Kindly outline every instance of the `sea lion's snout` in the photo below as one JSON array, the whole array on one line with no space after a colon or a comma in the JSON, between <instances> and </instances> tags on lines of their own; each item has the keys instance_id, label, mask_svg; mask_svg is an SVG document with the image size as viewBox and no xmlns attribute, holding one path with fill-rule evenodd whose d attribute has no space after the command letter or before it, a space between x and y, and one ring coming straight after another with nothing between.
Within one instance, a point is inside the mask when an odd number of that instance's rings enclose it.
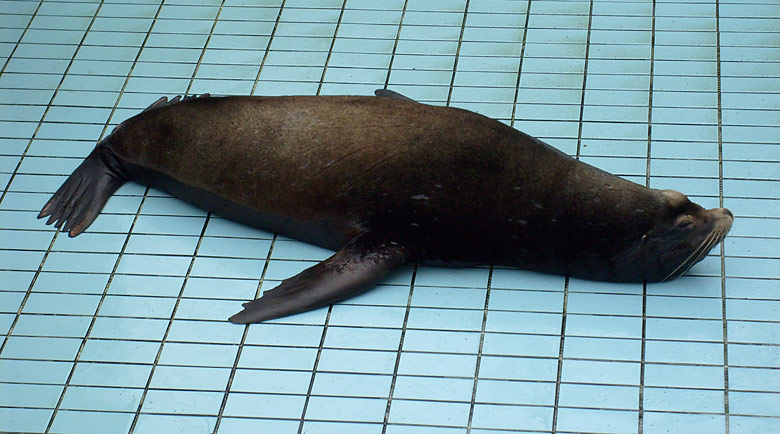
<instances>
[{"instance_id":1,"label":"sea lion's snout","mask_svg":"<svg viewBox=\"0 0 780 434\"><path fill-rule=\"evenodd\" d=\"M700 218L703 222L703 227L698 234L694 231L689 236L688 244L692 241L694 243L689 244L688 255L670 272L661 281L673 279L687 272L691 267L705 258L710 251L723 241L730 230L734 220L733 212L725 208L714 208L703 212ZM684 242L679 245L687 244Z\"/></svg>"},{"instance_id":2,"label":"sea lion's snout","mask_svg":"<svg viewBox=\"0 0 780 434\"><path fill-rule=\"evenodd\" d=\"M724 215L731 219L733 222L734 216L733 214L729 209L725 208L717 208L712 210L710 210L716 213Z\"/></svg>"},{"instance_id":3,"label":"sea lion's snout","mask_svg":"<svg viewBox=\"0 0 780 434\"><path fill-rule=\"evenodd\" d=\"M712 233L719 233L721 241L722 241L730 230L733 224L734 216L730 210L726 208L715 208L707 211L708 216L712 223Z\"/></svg>"}]
</instances>

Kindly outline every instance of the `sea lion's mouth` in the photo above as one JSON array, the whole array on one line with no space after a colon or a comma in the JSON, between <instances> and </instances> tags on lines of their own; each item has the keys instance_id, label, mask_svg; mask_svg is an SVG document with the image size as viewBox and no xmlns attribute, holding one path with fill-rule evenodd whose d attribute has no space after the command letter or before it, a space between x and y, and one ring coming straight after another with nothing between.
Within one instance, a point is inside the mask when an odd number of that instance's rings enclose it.
<instances>
[{"instance_id":1,"label":"sea lion's mouth","mask_svg":"<svg viewBox=\"0 0 780 434\"><path fill-rule=\"evenodd\" d=\"M728 217L719 220L715 224L713 229L691 253L691 254L663 279L662 282L679 277L689 271L692 267L706 256L710 251L714 247L724 240L732 225L734 219L728 211Z\"/></svg>"}]
</instances>

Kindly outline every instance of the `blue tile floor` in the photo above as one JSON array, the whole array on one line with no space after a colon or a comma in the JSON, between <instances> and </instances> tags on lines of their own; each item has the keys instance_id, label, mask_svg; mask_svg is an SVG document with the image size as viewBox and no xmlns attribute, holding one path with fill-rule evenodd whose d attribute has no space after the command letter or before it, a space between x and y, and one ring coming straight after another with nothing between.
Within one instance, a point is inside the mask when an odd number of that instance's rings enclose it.
<instances>
[{"instance_id":1,"label":"blue tile floor","mask_svg":"<svg viewBox=\"0 0 780 434\"><path fill-rule=\"evenodd\" d=\"M0 333L0 431L47 433L283 433L492 434L512 432L662 433L778 433L780 426L780 4L777 0L604 1L496 0L235 0L41 1L0 1ZM104 134L161 96L208 92L215 94L366 94L385 86L427 103L464 107L503 120L589 163L650 187L679 189L707 207L726 206L738 216L726 243L681 279L667 284L633 285L596 283L502 268L443 269L408 266L372 291L333 307L243 328L224 321L246 300L330 254L325 250L232 223L134 183L123 186L88 232L75 240L56 233L34 217L44 202Z\"/></svg>"}]
</instances>

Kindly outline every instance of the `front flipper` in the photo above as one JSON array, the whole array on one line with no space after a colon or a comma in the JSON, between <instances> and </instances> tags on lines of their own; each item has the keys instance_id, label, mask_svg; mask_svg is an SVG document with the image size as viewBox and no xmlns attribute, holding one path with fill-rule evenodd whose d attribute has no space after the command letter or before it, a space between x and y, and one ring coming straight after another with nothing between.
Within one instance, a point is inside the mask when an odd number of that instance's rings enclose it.
<instances>
[{"instance_id":1,"label":"front flipper","mask_svg":"<svg viewBox=\"0 0 780 434\"><path fill-rule=\"evenodd\" d=\"M233 323L255 323L311 310L341 301L368 290L380 279L407 261L406 250L399 244L378 239L368 234L364 234L354 239L331 257L289 279L284 280L280 285L264 293L261 298L244 304L244 310L228 318Z\"/></svg>"}]
</instances>

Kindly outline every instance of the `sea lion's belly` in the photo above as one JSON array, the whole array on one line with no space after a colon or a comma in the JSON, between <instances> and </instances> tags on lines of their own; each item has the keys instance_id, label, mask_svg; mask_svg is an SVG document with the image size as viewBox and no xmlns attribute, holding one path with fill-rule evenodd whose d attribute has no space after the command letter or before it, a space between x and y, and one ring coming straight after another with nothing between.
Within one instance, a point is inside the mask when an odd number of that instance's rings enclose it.
<instances>
[{"instance_id":1,"label":"sea lion's belly","mask_svg":"<svg viewBox=\"0 0 780 434\"><path fill-rule=\"evenodd\" d=\"M231 195L221 195L208 186L202 187L189 184L173 178L167 174L126 162L122 165L127 169L131 179L143 184L157 188L196 206L225 218L266 231L277 233L332 250L337 250L360 232L358 225L344 224L345 220L338 221L334 213L323 212L317 217L307 217L299 213L283 212L274 207L272 201L261 202L261 206L250 207L243 203L236 203ZM257 196L261 195L258 191Z\"/></svg>"}]
</instances>

